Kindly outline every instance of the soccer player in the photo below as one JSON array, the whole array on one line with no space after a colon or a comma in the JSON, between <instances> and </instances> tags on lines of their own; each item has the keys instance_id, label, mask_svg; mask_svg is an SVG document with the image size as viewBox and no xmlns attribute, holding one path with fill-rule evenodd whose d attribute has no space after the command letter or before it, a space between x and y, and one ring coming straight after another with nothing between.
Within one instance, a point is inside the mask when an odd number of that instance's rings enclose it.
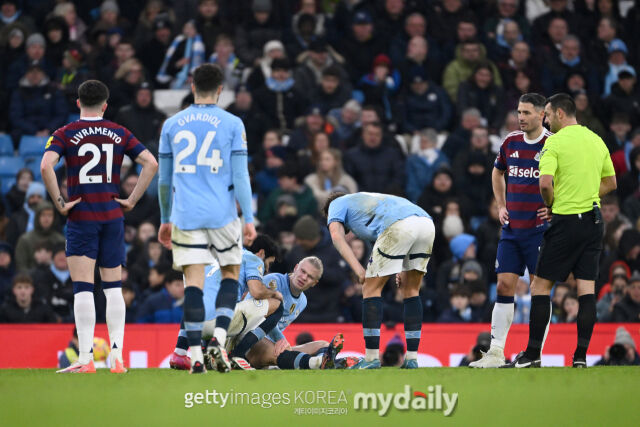
<instances>
[{"instance_id":1,"label":"soccer player","mask_svg":"<svg viewBox=\"0 0 640 427\"><path fill-rule=\"evenodd\" d=\"M363 332L366 350L365 358L350 369L373 369L380 368L379 351L380 329L383 314L382 289L391 275L399 274L397 279L403 293L404 301L404 323L407 352L401 368L414 369L418 367L417 358L423 314L423 309L419 294L420 286L430 258L435 234L435 229L432 219L424 210L405 199L389 195L363 192L352 194L346 194L337 192L330 195L323 210L326 217L332 240L337 250L354 271L363 287ZM344 237L348 231L352 231L359 239L375 242L366 272Z\"/></svg>"},{"instance_id":2,"label":"soccer player","mask_svg":"<svg viewBox=\"0 0 640 427\"><path fill-rule=\"evenodd\" d=\"M99 267L102 285L106 298L106 318L111 346L110 359L111 373L126 373L122 358L125 317L125 305L121 288L121 267L125 260L123 211L132 210L150 183L157 170L157 163L154 157L135 137L129 130L103 118L109 96L108 88L101 81L89 80L79 86L77 104L80 109L80 119L55 131L46 144L41 166L42 175L46 188L60 214L68 215L66 235L66 254L74 291L74 312L78 338L79 355L77 362L58 372L95 373L92 351L95 322L95 309L93 293L95 265ZM135 187L127 199L118 199L121 165L125 154L142 165L142 171ZM64 200L59 189L54 169L61 156L65 156L67 168L67 188L69 201Z\"/></svg>"},{"instance_id":3,"label":"soccer player","mask_svg":"<svg viewBox=\"0 0 640 427\"><path fill-rule=\"evenodd\" d=\"M159 198L162 222L158 238L165 247L173 250L174 267L183 269L186 285L184 300L184 324L191 353L192 373L206 373L201 345L201 335L205 314L203 291L206 265L217 261L221 268L222 279L217 297L216 329L210 345L216 355L216 363L231 368L224 346L237 297L239 272L242 259L243 235L246 244L250 245L256 236L252 212L252 200L247 161L247 143L245 129L241 119L225 111L216 105L222 89L223 73L219 67L205 63L194 70L192 88L195 103L165 121L161 133L159 149ZM236 199L240 206L245 223L244 230L236 209Z\"/></svg>"},{"instance_id":4,"label":"soccer player","mask_svg":"<svg viewBox=\"0 0 640 427\"><path fill-rule=\"evenodd\" d=\"M514 299L516 283L527 267L532 284L543 233L548 227L548 219L547 210L538 189L540 152L551 133L543 127L545 97L535 93L527 93L520 97L518 108L518 117L521 131L516 131L508 134L503 142L495 162L492 177L493 190L499 209L499 216L502 226L501 238L498 245L496 262L497 284L497 298L492 315L490 348L481 359L468 365L473 368L496 368L505 364L504 349L506 340L514 315Z\"/></svg>"},{"instance_id":5,"label":"soccer player","mask_svg":"<svg viewBox=\"0 0 640 427\"><path fill-rule=\"evenodd\" d=\"M323 274L323 264L319 258L312 256L303 259L295 266L293 272L289 274L272 273L263 278L264 285L271 289L277 289L283 296L283 314L275 327L266 333L259 341L255 342L246 354L247 359L253 367L263 367L276 365L281 369L331 369L335 367L335 357L343 347L343 334L337 334L330 343L323 341L316 341L297 346L292 348L282 332L306 309L307 300L304 291L316 285ZM259 303L248 297L243 303L249 303L247 307ZM251 317L251 310L247 310L247 318ZM241 333L239 339L245 339Z\"/></svg>"},{"instance_id":6,"label":"soccer player","mask_svg":"<svg viewBox=\"0 0 640 427\"><path fill-rule=\"evenodd\" d=\"M241 302L248 293L254 300L268 300L270 305L269 311L265 313L261 310L267 308L268 304L261 305L259 312L254 316L260 320L265 317L269 318L278 308L283 298L278 291L267 288L262 282L262 277L278 254L278 246L269 236L260 234L248 249L243 249L242 262L239 275L239 288L237 302ZM205 310L205 323L203 327L203 339L211 338L216 324L216 301L222 279L219 267L216 262L205 269L205 280L203 294ZM170 359L170 368L182 370L190 369L190 359L187 355L188 343L183 321L179 334L175 350ZM234 332L234 327L248 327L249 323L242 319L242 312L239 304L236 304L233 317L228 332L229 336L236 335L242 331ZM243 362L231 357L232 366ZM275 324L279 319L280 315L274 315L275 319L271 321ZM259 322L249 326L253 330ZM215 366L224 370L224 366L219 367Z\"/></svg>"}]
</instances>

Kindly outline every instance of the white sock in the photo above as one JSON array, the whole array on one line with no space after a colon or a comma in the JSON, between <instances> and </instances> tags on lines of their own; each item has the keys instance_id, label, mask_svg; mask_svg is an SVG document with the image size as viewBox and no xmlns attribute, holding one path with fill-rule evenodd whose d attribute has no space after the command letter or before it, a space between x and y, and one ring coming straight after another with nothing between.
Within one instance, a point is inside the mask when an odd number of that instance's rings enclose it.
<instances>
[{"instance_id":1,"label":"white sock","mask_svg":"<svg viewBox=\"0 0 640 427\"><path fill-rule=\"evenodd\" d=\"M95 322L95 307L93 293L86 291L74 294L74 310L75 320L78 338L79 356L78 363L83 364L87 364L94 358L91 352L93 345Z\"/></svg>"},{"instance_id":2,"label":"white sock","mask_svg":"<svg viewBox=\"0 0 640 427\"><path fill-rule=\"evenodd\" d=\"M320 356L315 356L310 358L309 361L309 368L312 369L319 369L321 365L323 357L322 355L318 355Z\"/></svg>"},{"instance_id":3,"label":"white sock","mask_svg":"<svg viewBox=\"0 0 640 427\"><path fill-rule=\"evenodd\" d=\"M214 336L217 340L220 345L224 346L226 341L227 335L227 331L224 329L220 327L216 327L214 330Z\"/></svg>"},{"instance_id":4,"label":"white sock","mask_svg":"<svg viewBox=\"0 0 640 427\"><path fill-rule=\"evenodd\" d=\"M553 311L553 307L552 303L550 303L551 305L550 316L548 321L547 324L542 342L540 352L542 355L542 351L544 347L548 333L549 329L549 327Z\"/></svg>"},{"instance_id":5,"label":"white sock","mask_svg":"<svg viewBox=\"0 0 640 427\"><path fill-rule=\"evenodd\" d=\"M379 359L379 349L366 349L365 357L365 361L369 362L375 360Z\"/></svg>"},{"instance_id":6,"label":"white sock","mask_svg":"<svg viewBox=\"0 0 640 427\"><path fill-rule=\"evenodd\" d=\"M174 351L177 354L181 356L186 356L188 351L180 348L175 348Z\"/></svg>"},{"instance_id":7,"label":"white sock","mask_svg":"<svg viewBox=\"0 0 640 427\"><path fill-rule=\"evenodd\" d=\"M108 328L109 335L112 352L116 350L115 354L119 356L118 360L122 361L122 351L124 332L126 311L126 307L123 296L121 287L117 287L113 288L104 289L104 293L106 298L106 321Z\"/></svg>"},{"instance_id":8,"label":"white sock","mask_svg":"<svg viewBox=\"0 0 640 427\"><path fill-rule=\"evenodd\" d=\"M514 312L514 303L498 303L496 302L492 313L491 330L491 335L492 337L490 347L498 347L504 351L507 335L513 320Z\"/></svg>"},{"instance_id":9,"label":"white sock","mask_svg":"<svg viewBox=\"0 0 640 427\"><path fill-rule=\"evenodd\" d=\"M194 362L199 362L204 363L204 360L201 346L199 345L195 345L197 346L192 346L190 347L191 355L191 360L192 366L196 363Z\"/></svg>"},{"instance_id":10,"label":"white sock","mask_svg":"<svg viewBox=\"0 0 640 427\"><path fill-rule=\"evenodd\" d=\"M405 355L405 359L408 360L417 360L417 351L407 351Z\"/></svg>"}]
</instances>

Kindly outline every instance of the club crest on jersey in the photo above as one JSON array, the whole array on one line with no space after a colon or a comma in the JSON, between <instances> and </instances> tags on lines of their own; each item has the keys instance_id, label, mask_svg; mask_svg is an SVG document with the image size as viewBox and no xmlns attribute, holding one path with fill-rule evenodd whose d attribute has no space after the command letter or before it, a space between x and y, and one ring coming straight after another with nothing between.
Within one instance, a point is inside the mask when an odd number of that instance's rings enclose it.
<instances>
[{"instance_id":1,"label":"club crest on jersey","mask_svg":"<svg viewBox=\"0 0 640 427\"><path fill-rule=\"evenodd\" d=\"M535 156L534 155L534 160L539 162L540 161L541 153L542 152L537 152Z\"/></svg>"},{"instance_id":2,"label":"club crest on jersey","mask_svg":"<svg viewBox=\"0 0 640 427\"><path fill-rule=\"evenodd\" d=\"M269 282L268 287L271 290L276 290L277 288L277 284L275 279Z\"/></svg>"},{"instance_id":3,"label":"club crest on jersey","mask_svg":"<svg viewBox=\"0 0 640 427\"><path fill-rule=\"evenodd\" d=\"M289 313L290 315L293 314L296 307L296 304L295 303L291 305Z\"/></svg>"},{"instance_id":4,"label":"club crest on jersey","mask_svg":"<svg viewBox=\"0 0 640 427\"><path fill-rule=\"evenodd\" d=\"M260 274L263 274L263 271L264 269L262 265L259 265L257 269Z\"/></svg>"}]
</instances>

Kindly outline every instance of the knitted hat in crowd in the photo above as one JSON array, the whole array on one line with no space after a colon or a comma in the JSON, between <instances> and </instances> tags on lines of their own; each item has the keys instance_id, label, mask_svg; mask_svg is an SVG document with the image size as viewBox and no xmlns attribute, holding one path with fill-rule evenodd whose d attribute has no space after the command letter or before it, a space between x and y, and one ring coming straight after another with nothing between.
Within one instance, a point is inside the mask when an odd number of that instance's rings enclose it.
<instances>
[{"instance_id":1,"label":"knitted hat in crowd","mask_svg":"<svg viewBox=\"0 0 640 427\"><path fill-rule=\"evenodd\" d=\"M102 13L109 12L119 13L119 7L116 1L112 0L107 0L102 3L102 4L100 8L100 12Z\"/></svg>"},{"instance_id":2,"label":"knitted hat in crowd","mask_svg":"<svg viewBox=\"0 0 640 427\"><path fill-rule=\"evenodd\" d=\"M257 13L258 12L269 12L273 9L272 8L271 0L253 0L252 8L253 12Z\"/></svg>"},{"instance_id":3,"label":"knitted hat in crowd","mask_svg":"<svg viewBox=\"0 0 640 427\"><path fill-rule=\"evenodd\" d=\"M33 45L39 45L43 47L46 47L46 41L43 35L39 33L34 33L29 36L26 41L26 46L27 48Z\"/></svg>"},{"instance_id":4,"label":"knitted hat in crowd","mask_svg":"<svg viewBox=\"0 0 640 427\"><path fill-rule=\"evenodd\" d=\"M319 227L317 222L311 215L306 215L297 220L293 228L293 232L296 238L297 239L311 241L318 239L320 236L320 232Z\"/></svg>"},{"instance_id":5,"label":"knitted hat in crowd","mask_svg":"<svg viewBox=\"0 0 640 427\"><path fill-rule=\"evenodd\" d=\"M616 329L616 334L614 344L630 345L635 351L636 348L636 344L631 335L624 327L621 326Z\"/></svg>"}]
</instances>

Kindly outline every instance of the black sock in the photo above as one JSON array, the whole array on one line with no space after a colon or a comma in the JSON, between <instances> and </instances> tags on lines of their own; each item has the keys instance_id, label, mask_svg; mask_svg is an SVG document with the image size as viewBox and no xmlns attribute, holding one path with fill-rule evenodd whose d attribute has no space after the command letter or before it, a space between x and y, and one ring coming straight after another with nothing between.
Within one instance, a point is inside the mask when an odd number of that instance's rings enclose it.
<instances>
[{"instance_id":1,"label":"black sock","mask_svg":"<svg viewBox=\"0 0 640 427\"><path fill-rule=\"evenodd\" d=\"M278 322L282 316L283 312L283 306L281 303L278 308L272 314L267 316L259 326L254 330L246 334L240 342L235 347L232 353L232 357L245 357L246 354L251 348L254 345L268 334L272 329L276 327Z\"/></svg>"},{"instance_id":2,"label":"black sock","mask_svg":"<svg viewBox=\"0 0 640 427\"><path fill-rule=\"evenodd\" d=\"M238 297L238 282L233 279L223 279L220 284L220 287L216 299L216 328L222 328L227 331L231 320L233 318L235 305ZM219 344L224 345L224 342Z\"/></svg>"},{"instance_id":3,"label":"black sock","mask_svg":"<svg viewBox=\"0 0 640 427\"><path fill-rule=\"evenodd\" d=\"M596 299L594 294L586 294L578 298L579 302L579 309L577 317L577 332L578 338L577 343L577 347L574 354L574 359L586 359L586 354L590 341L594 326L596 322Z\"/></svg>"},{"instance_id":4,"label":"black sock","mask_svg":"<svg viewBox=\"0 0 640 427\"><path fill-rule=\"evenodd\" d=\"M296 351L291 351L285 350L278 356L277 361L277 366L281 369L310 369L309 364L310 356L304 353Z\"/></svg>"},{"instance_id":5,"label":"black sock","mask_svg":"<svg viewBox=\"0 0 640 427\"><path fill-rule=\"evenodd\" d=\"M404 324L405 336L407 347L407 351L418 351L420 339L423 313L422 303L420 298L420 296L413 297L404 299Z\"/></svg>"},{"instance_id":6,"label":"black sock","mask_svg":"<svg viewBox=\"0 0 640 427\"><path fill-rule=\"evenodd\" d=\"M187 334L187 339L190 347L200 345L201 341L202 326L205 318L205 310L203 300L203 291L195 286L189 286L185 288L184 295L184 301L183 305L184 309L184 323Z\"/></svg>"},{"instance_id":7,"label":"black sock","mask_svg":"<svg viewBox=\"0 0 640 427\"><path fill-rule=\"evenodd\" d=\"M379 350L380 332L380 327L382 322L383 308L382 298L380 297L363 298L363 310L362 314L363 332L365 343L365 347L368 349Z\"/></svg>"},{"instance_id":8,"label":"black sock","mask_svg":"<svg viewBox=\"0 0 640 427\"><path fill-rule=\"evenodd\" d=\"M531 297L531 306L529 326L529 339L527 348L525 354L526 357L532 360L538 360L541 355L541 350L545 332L550 315L551 308L550 305L550 295L537 295Z\"/></svg>"},{"instance_id":9,"label":"black sock","mask_svg":"<svg viewBox=\"0 0 640 427\"><path fill-rule=\"evenodd\" d=\"M180 324L180 333L177 339L176 348L178 348L186 351L189 347L184 323L184 316ZM184 330L184 334L183 336L183 332Z\"/></svg>"}]
</instances>

